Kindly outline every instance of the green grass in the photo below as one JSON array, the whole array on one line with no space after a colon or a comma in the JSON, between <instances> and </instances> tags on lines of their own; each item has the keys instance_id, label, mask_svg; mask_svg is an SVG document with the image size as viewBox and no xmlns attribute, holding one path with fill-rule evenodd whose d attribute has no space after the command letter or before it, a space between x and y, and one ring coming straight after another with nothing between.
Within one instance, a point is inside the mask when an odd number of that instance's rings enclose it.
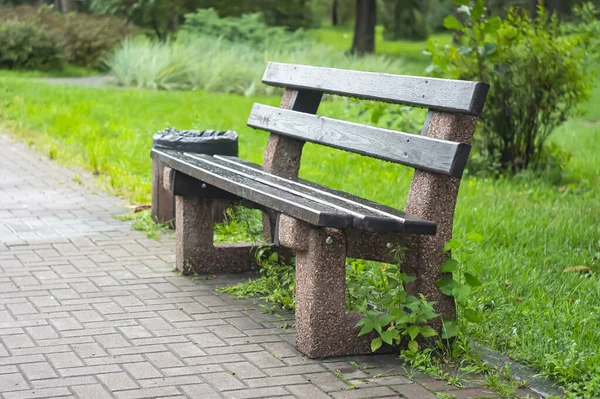
<instances>
[{"instance_id":1,"label":"green grass","mask_svg":"<svg viewBox=\"0 0 600 399\"><path fill-rule=\"evenodd\" d=\"M567 122L551 139L574 154L566 169L571 179L558 185L528 176L498 180L467 178L462 184L456 214L455 236L462 240L468 231L482 234L487 238L473 257L482 265L484 285L476 293L476 298L484 312L485 322L470 327L468 334L481 342L536 367L564 383L586 381L588 389L598 382L600 355L600 292L599 267L591 262L600 245L600 141L600 89L596 88L585 116ZM99 182L105 188L134 202L147 202L150 197L150 151L152 133L168 126L190 128L234 129L240 133L240 157L260 163L267 135L247 128L245 122L253 101L278 104L277 97L249 97L201 92L171 92L135 91L53 86L17 78L0 78L0 112L3 124L9 131L65 164L82 166L99 174ZM412 173L408 168L314 145L306 145L300 176L400 208L404 205ZM324 102L320 114L355 119L355 114L346 112L346 102ZM564 268L585 264L595 269L591 274L564 273Z\"/></svg>"}]
</instances>

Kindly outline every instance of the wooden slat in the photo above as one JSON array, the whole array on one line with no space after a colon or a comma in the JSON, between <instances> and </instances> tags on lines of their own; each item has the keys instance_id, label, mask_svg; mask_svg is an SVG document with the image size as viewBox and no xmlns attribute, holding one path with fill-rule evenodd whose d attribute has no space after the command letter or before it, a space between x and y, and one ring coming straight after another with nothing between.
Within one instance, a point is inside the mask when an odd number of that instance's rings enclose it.
<instances>
[{"instance_id":1,"label":"wooden slat","mask_svg":"<svg viewBox=\"0 0 600 399\"><path fill-rule=\"evenodd\" d=\"M266 171L260 166L236 157L222 156L208 157L204 155L194 155L200 157L265 184L271 185L285 191L326 204L351 213L354 218L353 225L356 229L375 231L398 232L434 235L436 231L436 223L419 218L393 208L340 191L298 178L292 180Z\"/></svg>"},{"instance_id":2,"label":"wooden slat","mask_svg":"<svg viewBox=\"0 0 600 399\"><path fill-rule=\"evenodd\" d=\"M263 76L263 83L274 86L296 89L310 89L339 95L428 108L441 111L460 113L477 116L481 113L490 85L478 82L397 75L381 73L362 72L358 71L270 62Z\"/></svg>"},{"instance_id":3,"label":"wooden slat","mask_svg":"<svg viewBox=\"0 0 600 399\"><path fill-rule=\"evenodd\" d=\"M248 126L291 137L401 164L428 171L457 177L461 177L470 149L469 145L420 136L313 115L278 108L255 103L248 120Z\"/></svg>"},{"instance_id":4,"label":"wooden slat","mask_svg":"<svg viewBox=\"0 0 600 399\"><path fill-rule=\"evenodd\" d=\"M286 214L314 225L341 228L351 227L352 222L352 215L321 203L309 200L252 180L239 174L231 172L225 169L206 162L201 159L176 151L165 151L153 149L151 153L153 159L157 160L176 170L208 184L231 193L237 196Z\"/></svg>"}]
</instances>

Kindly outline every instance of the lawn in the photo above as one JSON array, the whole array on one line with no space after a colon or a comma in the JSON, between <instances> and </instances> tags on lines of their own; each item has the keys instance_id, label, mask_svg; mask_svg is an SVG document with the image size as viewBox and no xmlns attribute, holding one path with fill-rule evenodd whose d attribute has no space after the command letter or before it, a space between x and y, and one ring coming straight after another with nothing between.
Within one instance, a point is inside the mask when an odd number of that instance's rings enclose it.
<instances>
[{"instance_id":1,"label":"lawn","mask_svg":"<svg viewBox=\"0 0 600 399\"><path fill-rule=\"evenodd\" d=\"M554 176L538 179L525 176L495 180L469 177L462 183L456 215L455 237L462 240L468 231L481 234L486 238L473 256L475 261L483 266L484 285L476 292L476 299L485 315L484 323L469 326L468 335L483 343L534 366L564 383L595 380L599 386L600 364L600 294L599 267L591 262L600 245L600 141L600 89L596 88L585 115L568 122L553 135L552 141L573 155L562 178ZM277 105L278 97L249 97L201 92L163 92L52 86L5 74L0 80L0 121L6 130L35 146L39 151L67 165L83 166L98 174L100 186L135 203L147 202L150 197L150 151L152 133L165 127L190 128L234 129L240 133L240 156L260 163L267 135L247 128L245 122L253 101ZM308 144L302 162L301 176L400 208L404 205L412 173L408 168ZM357 116L346 101L326 101L318 113L357 120ZM595 271L585 274L563 272L568 266L588 265ZM321 35L340 33L332 31L321 31Z\"/></svg>"}]
</instances>

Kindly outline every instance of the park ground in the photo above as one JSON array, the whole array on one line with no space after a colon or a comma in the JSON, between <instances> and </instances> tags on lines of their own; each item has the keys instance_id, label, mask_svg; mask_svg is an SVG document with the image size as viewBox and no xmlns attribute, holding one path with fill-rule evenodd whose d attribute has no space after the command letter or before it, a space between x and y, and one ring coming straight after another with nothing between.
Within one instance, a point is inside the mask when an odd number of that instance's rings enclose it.
<instances>
[{"instance_id":1,"label":"park ground","mask_svg":"<svg viewBox=\"0 0 600 399\"><path fill-rule=\"evenodd\" d=\"M600 361L600 331L596 327L600 322L600 285L597 278L600 267L594 259L600 248L600 141L600 89L597 85L588 104L582 107L581 115L568 121L551 136L550 142L569 155L563 170L550 170L541 176L523 174L497 179L469 176L463 181L457 207L454 235L460 241L469 233L479 233L485 238L472 255L474 262L482 266L481 277L484 283L475 293L473 300L484 314L483 323L466 325L467 336L531 366L562 383L578 381L587 373L598 373ZM276 96L249 97L203 92L166 92L112 88L67 87L47 84L41 74L4 73L0 74L0 121L13 135L50 158L68 166L83 167L95 174L100 187L135 204L148 203L151 183L149 154L152 133L167 127L234 130L240 134L240 157L259 163L268 135L248 129L244 123L254 101L276 105L280 99ZM300 176L399 208L403 207L412 174L407 168L338 151L306 145ZM428 60L421 54L425 44L416 42L382 43L380 50L401 58L409 74L422 74ZM358 120L358 116L348 101L326 101L319 114ZM350 32L329 29L315 32L314 37L342 49L349 48ZM585 266L589 273L571 272L573 266Z\"/></svg>"}]
</instances>

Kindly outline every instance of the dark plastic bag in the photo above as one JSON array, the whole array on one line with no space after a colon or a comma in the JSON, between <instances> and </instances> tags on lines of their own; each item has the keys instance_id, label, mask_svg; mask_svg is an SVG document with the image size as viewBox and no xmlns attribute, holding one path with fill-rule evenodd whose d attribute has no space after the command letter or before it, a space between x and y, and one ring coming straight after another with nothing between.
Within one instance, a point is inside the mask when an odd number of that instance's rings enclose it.
<instances>
[{"instance_id":1,"label":"dark plastic bag","mask_svg":"<svg viewBox=\"0 0 600 399\"><path fill-rule=\"evenodd\" d=\"M206 130L202 131L194 130L185 130L181 131L171 128L167 128L166 130L158 132L153 136L153 148L161 150L173 150L185 152L214 155L238 156L238 136L236 132L232 131L224 131Z\"/></svg>"}]
</instances>

